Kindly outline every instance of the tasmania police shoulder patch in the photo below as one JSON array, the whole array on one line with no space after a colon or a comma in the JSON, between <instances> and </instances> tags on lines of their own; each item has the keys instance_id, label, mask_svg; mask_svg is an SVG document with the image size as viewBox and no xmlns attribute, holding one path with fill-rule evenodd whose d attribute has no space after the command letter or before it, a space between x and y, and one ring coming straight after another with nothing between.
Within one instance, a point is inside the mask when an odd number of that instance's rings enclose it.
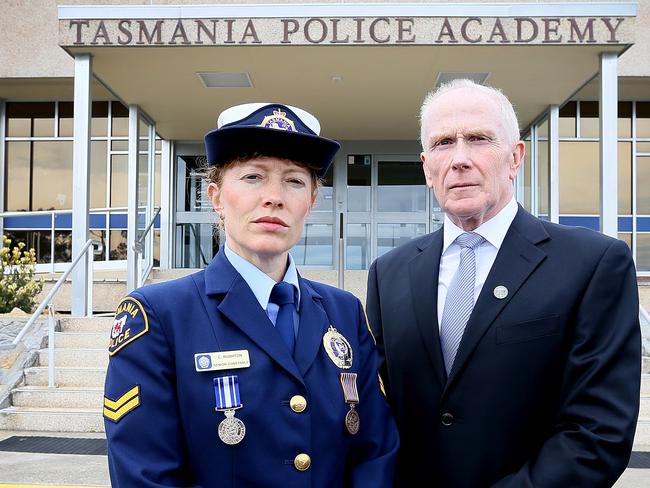
<instances>
[{"instance_id":1,"label":"tasmania police shoulder patch","mask_svg":"<svg viewBox=\"0 0 650 488\"><path fill-rule=\"evenodd\" d=\"M110 333L109 344L109 355L113 355L125 346L146 333L149 329L148 318L146 313L141 303L136 299L132 297L125 297L119 304L116 311L112 328Z\"/></svg>"}]
</instances>

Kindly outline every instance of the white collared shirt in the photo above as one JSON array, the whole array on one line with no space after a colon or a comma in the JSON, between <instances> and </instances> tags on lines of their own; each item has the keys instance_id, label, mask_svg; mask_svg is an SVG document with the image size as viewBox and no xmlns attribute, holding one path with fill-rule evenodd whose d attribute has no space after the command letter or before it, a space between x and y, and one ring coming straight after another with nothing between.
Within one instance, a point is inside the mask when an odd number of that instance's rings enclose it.
<instances>
[{"instance_id":1,"label":"white collared shirt","mask_svg":"<svg viewBox=\"0 0 650 488\"><path fill-rule=\"evenodd\" d=\"M254 265L231 250L226 242L224 246L225 256L246 282L271 321L275 325L279 308L277 304L269 302L270 295L276 282L269 276ZM289 264L283 280L293 285L297 291L297 300L295 304L294 317L294 333L297 333L298 321L298 312L300 301L300 291L297 270L293 259L289 253Z\"/></svg>"},{"instance_id":2,"label":"white collared shirt","mask_svg":"<svg viewBox=\"0 0 650 488\"><path fill-rule=\"evenodd\" d=\"M473 231L486 239L475 250L476 268L474 292L474 301L476 302L507 232L518 211L518 206L514 196L507 205L496 215L482 224ZM439 327L441 322L448 289L460 263L460 245L456 243L455 239L466 231L456 226L445 214L443 232L443 248L440 262L438 286L438 321Z\"/></svg>"}]
</instances>

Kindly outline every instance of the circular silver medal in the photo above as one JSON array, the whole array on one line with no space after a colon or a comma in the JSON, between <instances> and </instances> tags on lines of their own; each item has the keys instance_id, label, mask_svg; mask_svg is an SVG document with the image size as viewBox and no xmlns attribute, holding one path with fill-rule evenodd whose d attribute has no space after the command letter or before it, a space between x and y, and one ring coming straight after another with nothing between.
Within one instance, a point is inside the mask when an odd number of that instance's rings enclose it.
<instances>
[{"instance_id":1,"label":"circular silver medal","mask_svg":"<svg viewBox=\"0 0 650 488\"><path fill-rule=\"evenodd\" d=\"M235 445L242 441L246 432L245 424L239 419L234 416L234 410L228 410L224 412L227 417L219 423L218 430L219 438L226 444L231 445Z\"/></svg>"},{"instance_id":2,"label":"circular silver medal","mask_svg":"<svg viewBox=\"0 0 650 488\"><path fill-rule=\"evenodd\" d=\"M355 409L351 405L351 409L347 413L345 417L345 425L347 430L351 435L355 435L359 432L360 424L360 419L359 415Z\"/></svg>"}]
</instances>

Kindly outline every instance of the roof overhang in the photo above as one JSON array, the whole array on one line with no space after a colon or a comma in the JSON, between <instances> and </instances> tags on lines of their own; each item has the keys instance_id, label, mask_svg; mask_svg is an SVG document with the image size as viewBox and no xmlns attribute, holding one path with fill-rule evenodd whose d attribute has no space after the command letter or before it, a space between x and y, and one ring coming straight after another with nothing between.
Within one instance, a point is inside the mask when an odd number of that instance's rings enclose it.
<instances>
[{"instance_id":1,"label":"roof overhang","mask_svg":"<svg viewBox=\"0 0 650 488\"><path fill-rule=\"evenodd\" d=\"M277 101L309 109L319 117L325 135L338 139L417 139L418 129L417 115L422 98L433 87L440 72L489 72L487 83L503 90L516 106L522 128L528 125L551 104L561 104L598 74L601 52L623 53L633 42L636 3L614 3L412 4L324 4L137 6L59 6L59 44L71 54L91 53L94 75L126 104L137 104L156 122L158 132L167 139L196 140L213 127L219 112L235 103ZM197 74L204 72L247 74L252 87L206 88Z\"/></svg>"}]
</instances>

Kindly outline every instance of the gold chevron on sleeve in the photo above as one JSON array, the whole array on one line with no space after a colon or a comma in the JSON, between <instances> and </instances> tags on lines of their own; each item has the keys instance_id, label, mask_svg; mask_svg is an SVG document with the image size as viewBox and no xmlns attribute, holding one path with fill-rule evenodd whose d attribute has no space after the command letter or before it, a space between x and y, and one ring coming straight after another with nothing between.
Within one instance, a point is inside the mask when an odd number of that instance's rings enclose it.
<instances>
[{"instance_id":1,"label":"gold chevron on sleeve","mask_svg":"<svg viewBox=\"0 0 650 488\"><path fill-rule=\"evenodd\" d=\"M135 408L140 405L140 386L136 385L117 400L112 400L105 396L104 399L104 403L103 414L106 418L115 422L119 421L122 417Z\"/></svg>"}]
</instances>

